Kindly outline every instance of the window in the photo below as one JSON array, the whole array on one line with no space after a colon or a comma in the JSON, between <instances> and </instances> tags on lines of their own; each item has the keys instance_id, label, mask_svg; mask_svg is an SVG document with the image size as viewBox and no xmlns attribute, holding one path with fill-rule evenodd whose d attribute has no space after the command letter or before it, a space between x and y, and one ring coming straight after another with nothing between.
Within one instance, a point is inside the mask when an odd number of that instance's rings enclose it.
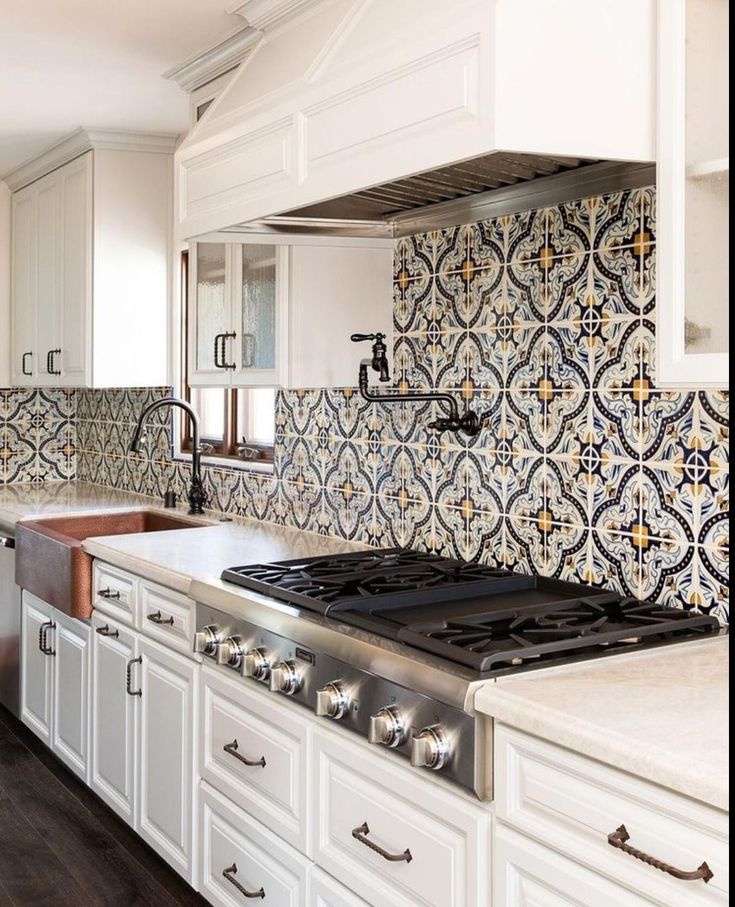
<instances>
[{"instance_id":1,"label":"window","mask_svg":"<svg viewBox=\"0 0 735 907\"><path fill-rule=\"evenodd\" d=\"M276 388L233 389L229 388L190 388L187 379L188 358L187 351L188 335L186 319L188 282L187 277L188 253L182 253L182 320L183 334L181 371L184 397L200 415L201 444L205 455L248 462L273 463ZM192 451L191 421L187 417L181 420L181 450L185 452Z\"/></svg>"}]
</instances>

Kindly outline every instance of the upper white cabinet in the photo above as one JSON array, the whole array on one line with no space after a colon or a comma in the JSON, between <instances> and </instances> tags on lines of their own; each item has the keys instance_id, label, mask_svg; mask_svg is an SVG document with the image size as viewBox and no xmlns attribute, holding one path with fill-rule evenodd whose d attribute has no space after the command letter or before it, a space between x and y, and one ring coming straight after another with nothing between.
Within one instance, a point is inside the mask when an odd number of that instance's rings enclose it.
<instances>
[{"instance_id":1,"label":"upper white cabinet","mask_svg":"<svg viewBox=\"0 0 735 907\"><path fill-rule=\"evenodd\" d=\"M729 376L729 0L659 0L659 149L658 172L658 383L665 386L714 384L727 387Z\"/></svg>"},{"instance_id":2,"label":"upper white cabinet","mask_svg":"<svg viewBox=\"0 0 735 907\"><path fill-rule=\"evenodd\" d=\"M6 177L12 189L12 318L11 381L18 385L52 385L93 387L159 385L167 383L167 318L169 294L169 271L172 138L79 132L43 156Z\"/></svg>"},{"instance_id":3,"label":"upper white cabinet","mask_svg":"<svg viewBox=\"0 0 735 907\"><path fill-rule=\"evenodd\" d=\"M370 351L350 343L350 333L381 331L390 337L392 326L392 240L355 240L253 235L216 234L190 246L189 267L188 351L189 385L194 386L223 386L344 387L357 384L359 360Z\"/></svg>"},{"instance_id":4,"label":"upper white cabinet","mask_svg":"<svg viewBox=\"0 0 735 907\"><path fill-rule=\"evenodd\" d=\"M508 151L615 160L653 160L655 153L655 0L484 0L427 3L420 0L338 0L294 3L290 0L247 0L238 11L264 35L219 98L176 151L176 227L179 238L191 239L232 225L282 213L460 161L504 150ZM588 47L595 47L595 79L575 79L561 107L543 98L550 74L583 58ZM610 129L610 108L599 99L614 96L617 109L626 111Z\"/></svg>"}]
</instances>

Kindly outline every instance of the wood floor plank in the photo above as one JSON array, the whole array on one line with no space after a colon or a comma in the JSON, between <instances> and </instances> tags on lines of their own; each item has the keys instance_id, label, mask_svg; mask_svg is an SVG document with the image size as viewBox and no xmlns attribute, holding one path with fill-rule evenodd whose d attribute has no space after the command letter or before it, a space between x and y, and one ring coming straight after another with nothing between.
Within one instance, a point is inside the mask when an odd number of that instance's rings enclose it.
<instances>
[{"instance_id":1,"label":"wood floor plank","mask_svg":"<svg viewBox=\"0 0 735 907\"><path fill-rule=\"evenodd\" d=\"M31 830L43 835L44 843L65 868L68 878L82 891L83 899L74 903L86 907L200 907L206 903L79 780L70 772L22 725L16 724L5 715L0 726L0 782L16 811L25 817ZM0 885L4 882L0 865Z\"/></svg>"}]
</instances>

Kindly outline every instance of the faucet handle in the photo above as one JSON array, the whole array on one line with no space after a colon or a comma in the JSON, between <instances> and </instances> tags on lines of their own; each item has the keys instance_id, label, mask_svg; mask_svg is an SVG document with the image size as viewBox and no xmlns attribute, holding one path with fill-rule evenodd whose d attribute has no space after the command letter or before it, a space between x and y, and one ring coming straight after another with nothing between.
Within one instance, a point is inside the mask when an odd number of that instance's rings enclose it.
<instances>
[{"instance_id":1,"label":"faucet handle","mask_svg":"<svg viewBox=\"0 0 735 907\"><path fill-rule=\"evenodd\" d=\"M358 333L353 333L350 338L352 342L373 341L381 342L385 339L385 335L382 333L372 333L368 334Z\"/></svg>"}]
</instances>

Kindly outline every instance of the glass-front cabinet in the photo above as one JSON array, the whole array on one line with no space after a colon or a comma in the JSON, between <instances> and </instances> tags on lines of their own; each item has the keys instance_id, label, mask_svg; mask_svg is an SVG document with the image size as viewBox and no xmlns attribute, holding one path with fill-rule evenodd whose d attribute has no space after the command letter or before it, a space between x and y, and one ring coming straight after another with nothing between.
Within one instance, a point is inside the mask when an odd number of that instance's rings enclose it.
<instances>
[{"instance_id":1,"label":"glass-front cabinet","mask_svg":"<svg viewBox=\"0 0 735 907\"><path fill-rule=\"evenodd\" d=\"M188 348L189 386L233 386L242 387L275 386L281 384L282 335L288 301L288 247L258 242L223 240L214 237L191 245L189 255Z\"/></svg>"},{"instance_id":2,"label":"glass-front cabinet","mask_svg":"<svg viewBox=\"0 0 735 907\"><path fill-rule=\"evenodd\" d=\"M729 376L729 0L659 0L659 124L658 207L657 378L661 386L713 385L728 387Z\"/></svg>"}]
</instances>

